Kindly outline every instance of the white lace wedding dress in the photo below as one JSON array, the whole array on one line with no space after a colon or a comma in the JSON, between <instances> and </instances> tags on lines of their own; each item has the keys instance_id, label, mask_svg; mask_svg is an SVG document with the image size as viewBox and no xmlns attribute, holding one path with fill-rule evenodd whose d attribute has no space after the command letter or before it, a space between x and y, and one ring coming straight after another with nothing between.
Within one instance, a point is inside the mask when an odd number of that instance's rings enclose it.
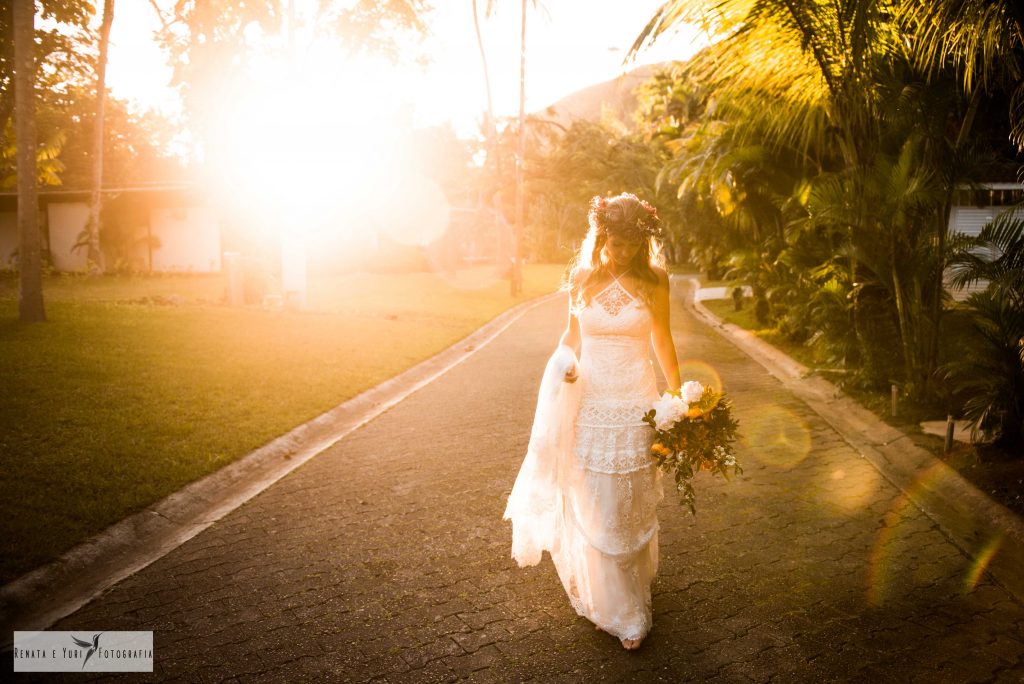
<instances>
[{"instance_id":1,"label":"white lace wedding dress","mask_svg":"<svg viewBox=\"0 0 1024 684\"><path fill-rule=\"evenodd\" d=\"M652 362L648 354L652 319L649 309L615 278L579 314L582 338L578 380L574 383L562 382L565 368L576 361L571 349L562 345L549 360L542 383L529 449L511 493L504 517L513 521L513 556L521 566L538 564L543 550L548 550L575 612L619 639L642 639L652 627L651 585L658 568L658 522L655 508L664 495L661 473L648 452L655 432L640 419L659 396Z\"/></svg>"}]
</instances>

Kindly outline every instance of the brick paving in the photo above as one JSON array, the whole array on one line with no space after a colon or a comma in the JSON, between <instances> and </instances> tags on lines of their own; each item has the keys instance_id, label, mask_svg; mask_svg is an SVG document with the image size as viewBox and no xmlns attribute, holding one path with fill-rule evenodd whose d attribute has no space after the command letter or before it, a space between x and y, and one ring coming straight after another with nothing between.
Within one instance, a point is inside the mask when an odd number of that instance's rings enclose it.
<instances>
[{"instance_id":1,"label":"brick paving","mask_svg":"<svg viewBox=\"0 0 1024 684\"><path fill-rule=\"evenodd\" d=\"M509 556L511 527L500 518L527 444L540 375L564 325L566 300L560 298L531 310L488 346L170 553L52 626L52 630L154 630L156 673L106 675L119 681L466 681L875 682L1024 682L1024 607L983 572L970 584L974 562L807 406L758 365L692 315L677 293L673 314L680 361L700 360L717 370L734 401L745 439L737 452L746 472L731 481L698 475L698 515L690 518L668 486L660 510L660 571L654 585L654 628L640 650L631 653L572 611L548 557L536 568L518 569ZM62 676L77 681L104 678L76 673ZM61 675L21 675L22 679L61 679Z\"/></svg>"}]
</instances>

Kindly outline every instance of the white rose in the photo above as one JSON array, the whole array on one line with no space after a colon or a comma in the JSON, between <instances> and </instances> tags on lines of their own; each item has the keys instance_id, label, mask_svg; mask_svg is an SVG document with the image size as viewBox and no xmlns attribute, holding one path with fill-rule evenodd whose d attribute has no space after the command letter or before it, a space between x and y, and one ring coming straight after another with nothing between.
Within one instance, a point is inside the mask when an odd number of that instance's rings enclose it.
<instances>
[{"instance_id":1,"label":"white rose","mask_svg":"<svg viewBox=\"0 0 1024 684\"><path fill-rule=\"evenodd\" d=\"M652 407L655 411L654 419L658 429L663 430L668 430L688 411L688 405L678 397L666 392L662 397L655 402Z\"/></svg>"},{"instance_id":2,"label":"white rose","mask_svg":"<svg viewBox=\"0 0 1024 684\"><path fill-rule=\"evenodd\" d=\"M705 388L697 381L688 381L681 386L680 391L683 402L684 401L688 404L692 404L698 402L702 396Z\"/></svg>"}]
</instances>

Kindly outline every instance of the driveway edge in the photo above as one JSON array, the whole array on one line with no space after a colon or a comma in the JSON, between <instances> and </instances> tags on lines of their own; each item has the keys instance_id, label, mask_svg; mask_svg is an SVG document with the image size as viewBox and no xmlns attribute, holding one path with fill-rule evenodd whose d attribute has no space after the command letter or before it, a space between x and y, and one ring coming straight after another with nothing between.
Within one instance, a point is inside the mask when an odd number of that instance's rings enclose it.
<instances>
[{"instance_id":1,"label":"driveway edge","mask_svg":"<svg viewBox=\"0 0 1024 684\"><path fill-rule=\"evenodd\" d=\"M696 278L685 278L695 288L692 301L683 298L708 325L757 362L810 407L937 525L951 541L974 561L974 570L987 570L1001 586L1024 603L1024 519L988 496L940 459L915 444L901 431L887 424L824 378L811 375L807 368L750 332L720 319L695 298L700 284ZM684 278L673 276L677 283Z\"/></svg>"}]
</instances>

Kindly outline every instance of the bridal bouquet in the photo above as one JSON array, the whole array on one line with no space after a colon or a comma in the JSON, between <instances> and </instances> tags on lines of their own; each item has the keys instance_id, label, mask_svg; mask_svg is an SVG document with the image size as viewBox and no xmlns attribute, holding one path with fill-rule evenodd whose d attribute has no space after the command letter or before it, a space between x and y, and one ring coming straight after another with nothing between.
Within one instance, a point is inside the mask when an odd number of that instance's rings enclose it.
<instances>
[{"instance_id":1,"label":"bridal bouquet","mask_svg":"<svg viewBox=\"0 0 1024 684\"><path fill-rule=\"evenodd\" d=\"M656 436L651 448L652 455L660 468L673 476L682 501L690 510L691 514L696 514L694 490L690 481L698 470L719 472L728 479L727 468L732 468L734 474L743 472L736 460L732 443L736 437L738 423L731 415L732 404L724 395L694 380L681 385L679 397L667 391L642 418L656 430Z\"/></svg>"}]
</instances>

